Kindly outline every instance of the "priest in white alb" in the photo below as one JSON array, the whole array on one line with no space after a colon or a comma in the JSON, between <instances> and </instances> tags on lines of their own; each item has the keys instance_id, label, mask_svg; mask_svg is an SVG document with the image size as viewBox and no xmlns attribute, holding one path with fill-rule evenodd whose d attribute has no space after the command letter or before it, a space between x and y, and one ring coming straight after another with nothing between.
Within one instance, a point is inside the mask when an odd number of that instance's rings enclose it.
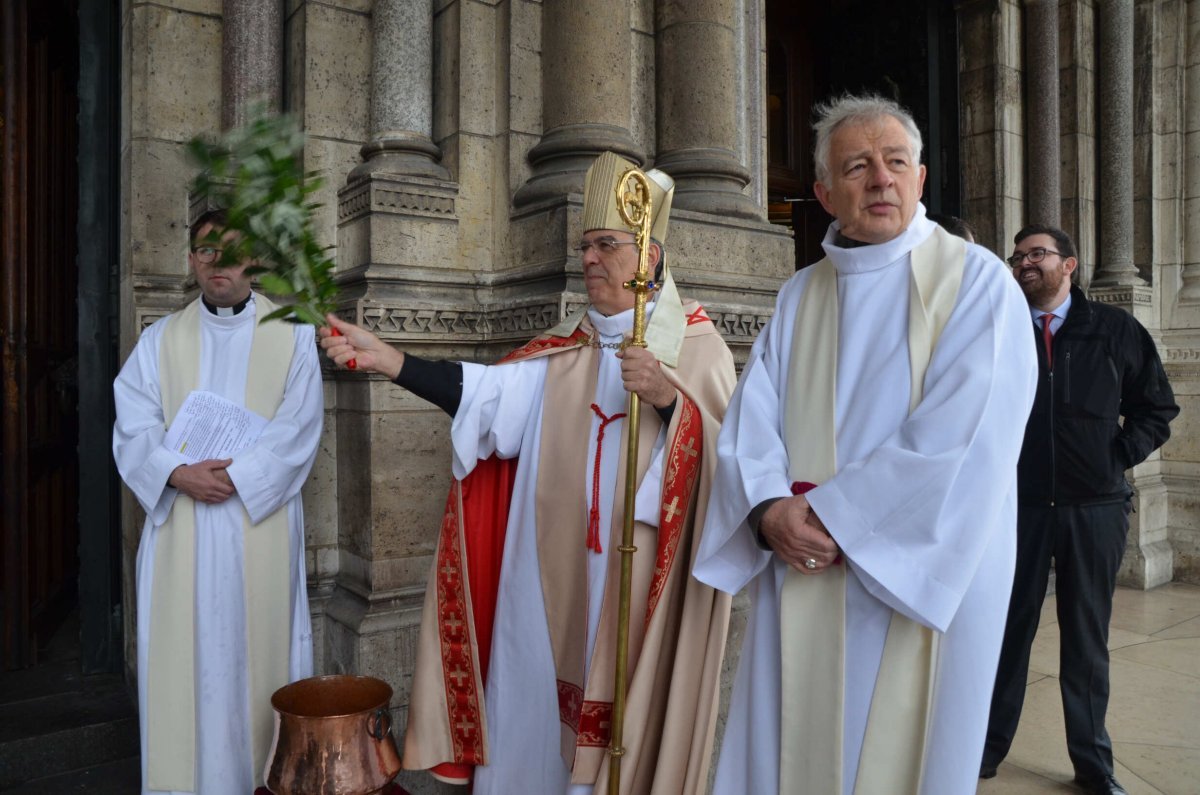
<instances>
[{"instance_id":1,"label":"priest in white alb","mask_svg":"<svg viewBox=\"0 0 1200 795\"><path fill-rule=\"evenodd\" d=\"M798 272L780 291L774 316L752 349L718 440L718 468L694 575L731 594L747 586L752 602L715 781L715 795L810 793L857 795L941 795L973 792L1015 563L1015 467L1035 387L1036 365L1023 297L998 258L929 222L919 201L925 176L919 132L909 112L882 98L845 96L823 107L816 128L816 196L834 219L823 242L827 258Z\"/></svg>"},{"instance_id":2,"label":"priest in white alb","mask_svg":"<svg viewBox=\"0 0 1200 795\"><path fill-rule=\"evenodd\" d=\"M729 597L688 577L706 507L719 423L734 382L733 357L700 304L680 300L668 270L653 278L662 285L648 309L647 349L625 346L633 324L634 294L622 286L638 271L638 247L616 208L617 187L634 164L606 151L587 171L578 250L589 303L495 365L426 361L395 349L360 328L329 318L343 337L322 332L322 347L340 365L355 357L359 369L378 371L450 413L454 478L429 579L404 745L403 767L429 770L444 781L473 782L474 795L601 795L607 791L614 675L629 392L641 397L626 704L620 782L622 795L692 795L705 787L718 710L718 684L729 616ZM649 269L661 263L673 189L669 176L647 171L653 209Z\"/></svg>"},{"instance_id":3,"label":"priest in white alb","mask_svg":"<svg viewBox=\"0 0 1200 795\"><path fill-rule=\"evenodd\" d=\"M119 472L146 513L137 559L137 663L143 793L245 794L260 786L273 732L272 692L312 673L312 631L306 591L301 488L313 463L322 426L323 395L312 326L277 321L257 322L276 307L252 291L246 264L220 265L223 215L211 210L192 224L189 260L201 294L193 303L145 329L114 384L116 411L113 446ZM167 446L168 432L175 421L194 420L193 435ZM194 393L208 408L191 415L187 398Z\"/></svg>"}]
</instances>

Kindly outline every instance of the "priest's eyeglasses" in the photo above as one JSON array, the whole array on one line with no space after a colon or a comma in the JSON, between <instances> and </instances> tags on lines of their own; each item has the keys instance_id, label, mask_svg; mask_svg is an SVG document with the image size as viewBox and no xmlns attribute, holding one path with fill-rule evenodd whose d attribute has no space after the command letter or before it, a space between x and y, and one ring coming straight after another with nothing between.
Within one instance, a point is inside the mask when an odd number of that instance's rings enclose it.
<instances>
[{"instance_id":1,"label":"priest's eyeglasses","mask_svg":"<svg viewBox=\"0 0 1200 795\"><path fill-rule=\"evenodd\" d=\"M581 255L585 255L595 246L598 252L602 255L610 254L616 251L620 246L631 245L636 245L636 241L619 241L611 237L601 237L591 241L584 240L572 249Z\"/></svg>"},{"instance_id":2,"label":"priest's eyeglasses","mask_svg":"<svg viewBox=\"0 0 1200 795\"><path fill-rule=\"evenodd\" d=\"M193 253L198 261L203 264L211 264L217 260L222 254L222 249L209 246L199 246L192 249Z\"/></svg>"},{"instance_id":3,"label":"priest's eyeglasses","mask_svg":"<svg viewBox=\"0 0 1200 795\"><path fill-rule=\"evenodd\" d=\"M1027 258L1031 264L1037 264L1043 261L1048 254L1053 254L1061 257L1065 256L1060 252L1040 247L1036 247L1026 252L1018 252L1007 258L1006 261L1010 267L1016 268Z\"/></svg>"}]
</instances>

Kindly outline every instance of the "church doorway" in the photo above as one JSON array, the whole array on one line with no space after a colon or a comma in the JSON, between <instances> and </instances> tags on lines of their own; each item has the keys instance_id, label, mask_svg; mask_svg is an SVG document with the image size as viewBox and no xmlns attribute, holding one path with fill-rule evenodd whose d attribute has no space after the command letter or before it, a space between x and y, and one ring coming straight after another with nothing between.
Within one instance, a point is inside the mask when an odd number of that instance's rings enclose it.
<instances>
[{"instance_id":1,"label":"church doorway","mask_svg":"<svg viewBox=\"0 0 1200 795\"><path fill-rule=\"evenodd\" d=\"M812 112L814 105L844 92L873 92L898 101L912 112L922 133L925 149L922 159L928 170L923 200L929 211L959 215L961 200L958 136L957 21L953 0L926 0L904 4L880 0L766 0L767 61L768 207L770 220L794 229L797 268L815 262L823 256L820 244L830 220L813 195Z\"/></svg>"},{"instance_id":2,"label":"church doorway","mask_svg":"<svg viewBox=\"0 0 1200 795\"><path fill-rule=\"evenodd\" d=\"M117 671L120 666L120 578L115 474L111 457L111 386L116 359L115 286L117 263L116 171L119 68L116 62L117 12L113 4L58 0L6 0L0 13L0 47L3 51L2 154L2 194L0 198L0 385L1 507L0 514L0 670L32 667L55 634L78 636L82 672Z\"/></svg>"}]
</instances>

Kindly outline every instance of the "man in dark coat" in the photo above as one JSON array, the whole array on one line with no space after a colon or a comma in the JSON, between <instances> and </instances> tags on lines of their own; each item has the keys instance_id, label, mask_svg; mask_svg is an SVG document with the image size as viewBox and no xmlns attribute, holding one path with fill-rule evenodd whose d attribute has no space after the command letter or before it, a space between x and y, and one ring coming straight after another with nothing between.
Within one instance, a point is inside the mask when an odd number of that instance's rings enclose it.
<instances>
[{"instance_id":1,"label":"man in dark coat","mask_svg":"<svg viewBox=\"0 0 1200 795\"><path fill-rule=\"evenodd\" d=\"M1104 724L1109 692L1108 629L1117 574L1125 547L1132 492L1124 474L1169 439L1169 423L1179 412L1155 346L1145 328L1128 312L1087 299L1070 278L1078 263L1071 237L1057 228L1033 224L1017 233L1009 264L1031 307L1033 341L1038 349L1040 378L1018 465L1018 545L1015 577L980 773L981 778L991 778L1010 747L1021 715L1031 648L1046 591L1051 558L1056 570L1057 613L1061 631L1060 682L1069 752L1078 782L1086 791L1103 795L1126 795L1113 774L1112 745Z\"/></svg>"}]
</instances>

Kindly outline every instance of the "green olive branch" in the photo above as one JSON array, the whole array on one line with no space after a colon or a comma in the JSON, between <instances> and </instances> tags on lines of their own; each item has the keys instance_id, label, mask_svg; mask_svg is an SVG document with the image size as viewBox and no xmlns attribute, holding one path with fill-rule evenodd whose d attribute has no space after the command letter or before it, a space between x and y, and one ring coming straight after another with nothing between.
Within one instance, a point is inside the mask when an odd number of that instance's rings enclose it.
<instances>
[{"instance_id":1,"label":"green olive branch","mask_svg":"<svg viewBox=\"0 0 1200 795\"><path fill-rule=\"evenodd\" d=\"M279 298L284 305L259 321L278 319L324 326L324 316L335 309L339 288L333 277L335 265L328 253L332 247L319 244L311 217L320 204L309 199L324 182L315 172L304 173L301 162L305 137L295 117L270 114L262 104L252 110L249 122L212 140L197 137L188 142L187 151L200 170L191 185L192 192L226 212L225 231L237 234L222 245L222 231L213 231L205 241L223 249L218 265L229 266L249 261L254 264L246 271L257 277L263 290Z\"/></svg>"}]
</instances>

